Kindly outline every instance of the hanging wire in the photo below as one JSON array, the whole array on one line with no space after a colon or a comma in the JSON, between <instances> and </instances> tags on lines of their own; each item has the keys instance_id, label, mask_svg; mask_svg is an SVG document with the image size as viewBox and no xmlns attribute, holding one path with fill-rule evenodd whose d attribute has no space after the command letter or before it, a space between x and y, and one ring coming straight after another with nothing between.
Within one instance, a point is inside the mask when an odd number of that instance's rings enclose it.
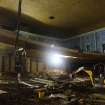
<instances>
[{"instance_id":1,"label":"hanging wire","mask_svg":"<svg viewBox=\"0 0 105 105\"><path fill-rule=\"evenodd\" d=\"M16 35L15 46L15 69L17 72L17 83L19 83L19 78L20 80L19 75L20 75L19 70L18 72L19 68L16 66L19 66L21 61L20 60L18 51L19 43L20 27L21 25L21 12L22 0L19 0L18 4L18 8L17 19L17 30L15 31L17 31ZM19 89L19 85L17 85L18 87ZM17 70L17 69L18 69L18 70Z\"/></svg>"},{"instance_id":2,"label":"hanging wire","mask_svg":"<svg viewBox=\"0 0 105 105\"><path fill-rule=\"evenodd\" d=\"M17 22L17 30L15 43L15 49L19 48L18 47L19 38L20 32L21 20L21 12L22 8L21 10L22 4L22 0L19 0L18 7Z\"/></svg>"}]
</instances>

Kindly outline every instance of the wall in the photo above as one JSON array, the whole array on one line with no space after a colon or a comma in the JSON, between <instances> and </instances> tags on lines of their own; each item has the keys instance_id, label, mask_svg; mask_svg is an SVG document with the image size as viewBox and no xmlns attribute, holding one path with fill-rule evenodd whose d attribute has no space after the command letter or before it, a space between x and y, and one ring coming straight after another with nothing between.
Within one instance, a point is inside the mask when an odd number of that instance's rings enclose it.
<instances>
[{"instance_id":1,"label":"wall","mask_svg":"<svg viewBox=\"0 0 105 105\"><path fill-rule=\"evenodd\" d=\"M20 32L20 37L23 38L27 39L27 40L31 39L29 40L34 41L42 43L43 41L43 43L52 44L59 45L61 42L61 40L57 38L54 38L43 35L35 34L27 32L21 31Z\"/></svg>"},{"instance_id":2,"label":"wall","mask_svg":"<svg viewBox=\"0 0 105 105\"><path fill-rule=\"evenodd\" d=\"M33 58L27 57L26 60L26 67L25 65L26 70L23 70L24 74L25 72L37 75L38 74L43 73L41 74L46 73L50 73L50 75L53 71L54 70L55 73L55 70L56 69L52 69L47 65L48 64L41 60L38 60L38 58ZM15 68L15 57L8 54L1 55L0 53L0 74L11 73L16 73ZM65 67L61 68L58 68L56 71L57 73L59 69L60 73L61 71L65 71ZM51 72L48 72L49 71Z\"/></svg>"},{"instance_id":3,"label":"wall","mask_svg":"<svg viewBox=\"0 0 105 105\"><path fill-rule=\"evenodd\" d=\"M99 52L103 53L103 44L105 44L105 28L101 29L100 29L93 31L81 34L75 37L73 37L69 39L65 40L63 46L65 46L69 48L76 49L78 49L85 52Z\"/></svg>"}]
</instances>

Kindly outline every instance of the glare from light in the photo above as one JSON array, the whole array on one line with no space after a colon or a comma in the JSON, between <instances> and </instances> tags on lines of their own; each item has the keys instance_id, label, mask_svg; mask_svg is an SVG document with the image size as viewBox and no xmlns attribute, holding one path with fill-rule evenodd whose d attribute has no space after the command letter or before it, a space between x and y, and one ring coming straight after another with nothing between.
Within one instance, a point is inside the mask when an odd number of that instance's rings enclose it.
<instances>
[{"instance_id":1,"label":"glare from light","mask_svg":"<svg viewBox=\"0 0 105 105\"><path fill-rule=\"evenodd\" d=\"M52 43L51 48L54 48L56 46L53 44Z\"/></svg>"},{"instance_id":2,"label":"glare from light","mask_svg":"<svg viewBox=\"0 0 105 105\"><path fill-rule=\"evenodd\" d=\"M57 54L53 54L55 55L52 55L51 59L51 63L55 65L59 65L62 64L62 60L60 56Z\"/></svg>"},{"instance_id":3,"label":"glare from light","mask_svg":"<svg viewBox=\"0 0 105 105\"><path fill-rule=\"evenodd\" d=\"M60 57L65 58L71 58L76 59L77 57L72 56L60 55L59 54Z\"/></svg>"},{"instance_id":4,"label":"glare from light","mask_svg":"<svg viewBox=\"0 0 105 105\"><path fill-rule=\"evenodd\" d=\"M68 56L58 53L50 52L52 53L47 54L47 60L48 64L50 64L52 66L57 66L55 67L59 66L63 66L66 61L67 57L68 58L76 59L77 57L72 56Z\"/></svg>"},{"instance_id":5,"label":"glare from light","mask_svg":"<svg viewBox=\"0 0 105 105\"><path fill-rule=\"evenodd\" d=\"M56 53L52 53L54 54L49 54L47 58L47 61L50 65L55 66L57 67L62 65L63 64L63 60L61 56L60 58L60 55Z\"/></svg>"}]
</instances>

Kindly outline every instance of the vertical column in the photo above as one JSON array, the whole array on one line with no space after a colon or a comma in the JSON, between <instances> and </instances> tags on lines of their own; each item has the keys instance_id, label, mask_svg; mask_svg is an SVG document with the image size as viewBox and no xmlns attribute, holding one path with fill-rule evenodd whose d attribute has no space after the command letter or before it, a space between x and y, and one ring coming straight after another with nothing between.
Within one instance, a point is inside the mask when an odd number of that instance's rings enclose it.
<instances>
[{"instance_id":1,"label":"vertical column","mask_svg":"<svg viewBox=\"0 0 105 105\"><path fill-rule=\"evenodd\" d=\"M32 58L31 61L32 59L31 64L32 62L31 67L31 73L36 74L37 70L37 69L36 65L37 67L36 60L35 62Z\"/></svg>"},{"instance_id":2,"label":"vertical column","mask_svg":"<svg viewBox=\"0 0 105 105\"><path fill-rule=\"evenodd\" d=\"M2 70L2 56L0 56L0 74Z\"/></svg>"},{"instance_id":3,"label":"vertical column","mask_svg":"<svg viewBox=\"0 0 105 105\"><path fill-rule=\"evenodd\" d=\"M4 62L5 72L9 72L9 56L7 54L4 58Z\"/></svg>"},{"instance_id":4,"label":"vertical column","mask_svg":"<svg viewBox=\"0 0 105 105\"><path fill-rule=\"evenodd\" d=\"M30 58L27 58L26 63L26 70L29 74L30 70Z\"/></svg>"},{"instance_id":5,"label":"vertical column","mask_svg":"<svg viewBox=\"0 0 105 105\"><path fill-rule=\"evenodd\" d=\"M38 73L39 69L38 71L39 67L39 62L40 61L36 60L36 73Z\"/></svg>"},{"instance_id":6,"label":"vertical column","mask_svg":"<svg viewBox=\"0 0 105 105\"><path fill-rule=\"evenodd\" d=\"M95 51L97 51L97 43L96 32L94 30L94 40L95 44L94 42L95 46Z\"/></svg>"},{"instance_id":7,"label":"vertical column","mask_svg":"<svg viewBox=\"0 0 105 105\"><path fill-rule=\"evenodd\" d=\"M38 72L45 72L44 69L45 67L43 62L39 62L38 65Z\"/></svg>"},{"instance_id":8,"label":"vertical column","mask_svg":"<svg viewBox=\"0 0 105 105\"><path fill-rule=\"evenodd\" d=\"M4 72L5 71L5 67L3 66L5 66L4 61L4 56L2 56L2 71L0 72Z\"/></svg>"},{"instance_id":9,"label":"vertical column","mask_svg":"<svg viewBox=\"0 0 105 105\"><path fill-rule=\"evenodd\" d=\"M13 56L11 56L11 72L15 72L15 57Z\"/></svg>"},{"instance_id":10,"label":"vertical column","mask_svg":"<svg viewBox=\"0 0 105 105\"><path fill-rule=\"evenodd\" d=\"M27 67L25 66L27 66L26 62L27 64L27 60L24 56L22 59L22 64L23 68L22 71L23 73L27 73Z\"/></svg>"},{"instance_id":11,"label":"vertical column","mask_svg":"<svg viewBox=\"0 0 105 105\"><path fill-rule=\"evenodd\" d=\"M30 57L30 74L32 71L32 61Z\"/></svg>"},{"instance_id":12,"label":"vertical column","mask_svg":"<svg viewBox=\"0 0 105 105\"><path fill-rule=\"evenodd\" d=\"M11 55L9 55L9 61L8 59L9 65L9 72L11 72Z\"/></svg>"}]
</instances>

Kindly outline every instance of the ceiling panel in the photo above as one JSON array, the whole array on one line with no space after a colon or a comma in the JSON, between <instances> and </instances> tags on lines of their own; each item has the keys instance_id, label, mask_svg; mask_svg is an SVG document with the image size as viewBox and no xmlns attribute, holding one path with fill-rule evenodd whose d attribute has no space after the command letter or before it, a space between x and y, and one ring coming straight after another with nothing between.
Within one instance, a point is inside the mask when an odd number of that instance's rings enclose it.
<instances>
[{"instance_id":1,"label":"ceiling panel","mask_svg":"<svg viewBox=\"0 0 105 105\"><path fill-rule=\"evenodd\" d=\"M104 23L105 13L105 0L23 0L22 7L22 14L24 14L26 16L30 17L31 20L32 18L33 23L32 25L33 29L36 21L37 21L42 24L51 27L55 27L57 28L66 30L65 33L79 33L79 30L81 30L81 33L83 28L83 31L85 27L85 30L89 31L90 29L95 29L96 24L99 24L100 28L101 26L102 20ZM17 10L18 4L18 0L0 0L0 7L5 8L8 10L16 12ZM105 26L105 25L102 24L102 27ZM67 38L68 36L72 34L68 34ZM26 23L28 22L27 20ZM92 28L91 27L92 25Z\"/></svg>"}]
</instances>

